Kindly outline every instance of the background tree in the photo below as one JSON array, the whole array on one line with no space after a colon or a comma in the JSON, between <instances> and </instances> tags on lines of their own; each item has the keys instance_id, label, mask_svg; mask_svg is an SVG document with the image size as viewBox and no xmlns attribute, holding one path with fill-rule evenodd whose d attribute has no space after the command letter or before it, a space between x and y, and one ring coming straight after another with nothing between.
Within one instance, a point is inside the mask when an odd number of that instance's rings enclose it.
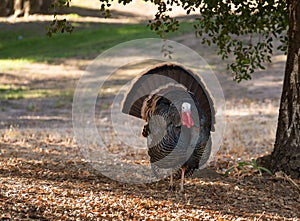
<instances>
[{"instance_id":1,"label":"background tree","mask_svg":"<svg viewBox=\"0 0 300 221\"><path fill-rule=\"evenodd\" d=\"M180 6L185 10L188 15L191 12L199 12L199 15L194 26L196 33L204 44L215 44L218 48L218 53L224 60L232 56L234 61L228 64L228 69L232 72L234 79L238 82L251 79L251 74L258 68L264 69L264 62L271 62L271 57L275 50L273 43L273 39L279 39L281 43L277 49L287 52L287 58L284 81L280 105L276 138L274 150L270 155L259 159L258 161L261 165L270 169L274 172L281 170L296 178L300 178L300 70L299 66L300 52L300 2L296 0L289 0L285 1L277 0L255 0L251 1L237 0L230 0L226 1L216 0L151 0L149 1L157 6L157 12L153 20L149 21L149 27L162 37L168 32L177 30L180 24L177 20L169 15L173 6ZM52 23L49 29L50 34L54 32L72 31L70 24L65 20L59 20L55 19ZM100 0L101 4L101 10L106 17L110 16L109 8L111 1L107 0ZM54 3L53 7L69 6L70 0L59 0ZM126 5L133 0L119 0L118 3Z\"/></svg>"},{"instance_id":2,"label":"background tree","mask_svg":"<svg viewBox=\"0 0 300 221\"><path fill-rule=\"evenodd\" d=\"M14 2L9 0L4 0L0 1L0 16L7 16L12 14L13 12Z\"/></svg>"},{"instance_id":3,"label":"background tree","mask_svg":"<svg viewBox=\"0 0 300 221\"><path fill-rule=\"evenodd\" d=\"M288 17L289 24L288 39L288 50L282 94L281 98L278 122L275 145L272 154L262 158L258 161L262 164L270 167L274 171L282 170L294 177L299 178L300 176L300 62L300 2L296 0L291 0L287 2L289 19Z\"/></svg>"},{"instance_id":4,"label":"background tree","mask_svg":"<svg viewBox=\"0 0 300 221\"><path fill-rule=\"evenodd\" d=\"M14 15L14 17L27 16L30 14L39 13L49 13L49 8L50 6L53 2L53 0L1 0L0 3L0 16L5 16Z\"/></svg>"}]
</instances>

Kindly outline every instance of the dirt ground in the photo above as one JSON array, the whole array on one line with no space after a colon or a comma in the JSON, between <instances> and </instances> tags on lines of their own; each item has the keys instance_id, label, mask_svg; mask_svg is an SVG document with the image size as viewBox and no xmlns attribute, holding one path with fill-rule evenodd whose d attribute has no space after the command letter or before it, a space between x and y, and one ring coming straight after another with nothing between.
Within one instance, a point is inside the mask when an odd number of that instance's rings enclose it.
<instances>
[{"instance_id":1,"label":"dirt ground","mask_svg":"<svg viewBox=\"0 0 300 221\"><path fill-rule=\"evenodd\" d=\"M226 100L226 128L221 149L211 161L207 169L195 173L192 177L187 179L184 193L167 191L168 179L148 184L128 184L118 182L106 177L96 170L82 154L74 136L72 125L72 93L75 89L79 79L93 59L64 59L51 64L39 63L27 64L20 69L6 70L0 74L0 84L11 84L38 89L52 89L70 92L63 96L0 101L0 220L166 220L300 220L299 180L292 180L283 174L261 176L252 168L247 168L245 173L238 169L234 170L227 178L221 175L238 161L246 161L271 152L275 137L279 103L284 72L285 56L281 54L274 55L272 64L268 65L266 70L256 72L252 80L236 84L226 70L226 61L221 61L217 56L214 47L209 48L200 44L193 33L178 37L174 40L195 50L204 58L214 71L223 89ZM140 156L133 154L127 159L138 164L147 164L147 156L141 152ZM100 121L100 129L111 132L111 126ZM112 152L120 150L118 141L111 141ZM109 109L104 100L100 108ZM113 95L106 98L108 104L114 96Z\"/></svg>"}]
</instances>

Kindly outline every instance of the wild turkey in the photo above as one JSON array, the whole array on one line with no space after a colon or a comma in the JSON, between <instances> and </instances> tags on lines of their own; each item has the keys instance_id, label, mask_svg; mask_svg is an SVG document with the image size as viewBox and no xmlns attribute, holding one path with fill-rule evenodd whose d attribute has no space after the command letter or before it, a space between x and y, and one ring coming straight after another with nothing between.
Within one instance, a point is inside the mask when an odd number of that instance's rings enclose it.
<instances>
[{"instance_id":1,"label":"wild turkey","mask_svg":"<svg viewBox=\"0 0 300 221\"><path fill-rule=\"evenodd\" d=\"M132 85L124 100L122 110L123 112L143 119L146 123L142 131L142 135L147 138L148 153L150 157L151 166L155 175L158 176L161 169L171 169L170 188L174 190L173 179L173 173L176 178L181 177L181 191L183 191L184 177L191 175L193 171L206 163L210 155L211 150L210 139L210 133L213 129L213 121L214 111L211 99L208 93L197 75L176 64L166 63L155 66L141 74Z\"/></svg>"}]
</instances>

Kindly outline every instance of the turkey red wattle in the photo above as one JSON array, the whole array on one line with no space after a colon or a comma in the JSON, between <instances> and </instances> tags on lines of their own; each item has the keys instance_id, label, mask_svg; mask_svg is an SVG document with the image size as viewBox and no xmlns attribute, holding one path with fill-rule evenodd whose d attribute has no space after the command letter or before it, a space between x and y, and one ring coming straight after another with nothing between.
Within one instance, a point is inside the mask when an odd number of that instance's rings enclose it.
<instances>
[{"instance_id":1,"label":"turkey red wattle","mask_svg":"<svg viewBox=\"0 0 300 221\"><path fill-rule=\"evenodd\" d=\"M186 128L190 128L195 125L194 124L193 120L191 116L191 111L186 111L182 112L182 125L188 127Z\"/></svg>"}]
</instances>

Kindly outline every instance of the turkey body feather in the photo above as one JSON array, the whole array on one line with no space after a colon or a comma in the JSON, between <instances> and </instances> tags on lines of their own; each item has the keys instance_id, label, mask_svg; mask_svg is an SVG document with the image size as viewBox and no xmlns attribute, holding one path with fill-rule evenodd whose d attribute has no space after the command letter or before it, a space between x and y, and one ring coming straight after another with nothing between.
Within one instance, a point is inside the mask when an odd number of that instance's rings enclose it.
<instances>
[{"instance_id":1,"label":"turkey body feather","mask_svg":"<svg viewBox=\"0 0 300 221\"><path fill-rule=\"evenodd\" d=\"M142 115L147 124L144 126L143 135L147 137L148 152L152 168L155 175L158 176L159 172L159 169L173 169L177 178L183 170L185 176L191 175L195 169L199 168L200 161L205 152L209 152L206 147L210 132L210 128L206 123L205 116L202 112L197 101L191 93L178 88L178 90L173 89L162 96L157 94L152 95L147 99L143 109ZM191 114L194 124L193 126L189 128L183 125L181 117L181 107L183 103L187 103L191 104Z\"/></svg>"}]
</instances>

